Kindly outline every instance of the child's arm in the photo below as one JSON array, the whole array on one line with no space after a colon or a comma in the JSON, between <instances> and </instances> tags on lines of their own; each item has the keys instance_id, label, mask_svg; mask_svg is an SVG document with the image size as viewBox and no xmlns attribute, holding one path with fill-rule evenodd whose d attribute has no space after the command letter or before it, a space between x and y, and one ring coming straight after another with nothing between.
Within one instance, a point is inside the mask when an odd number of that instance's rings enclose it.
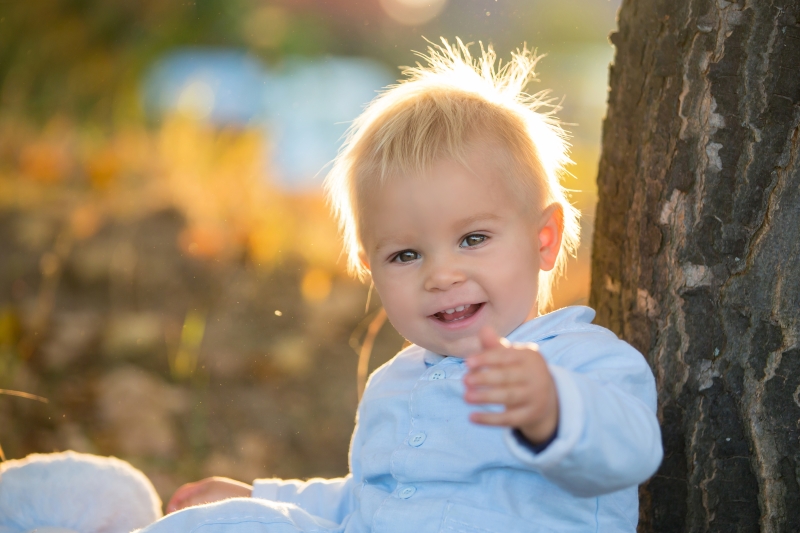
<instances>
[{"instance_id":1,"label":"child's arm","mask_svg":"<svg viewBox=\"0 0 800 533\"><path fill-rule=\"evenodd\" d=\"M351 475L342 478L326 479L317 478L306 481L294 480L269 479L255 480L254 486L224 477L212 477L183 485L174 493L167 506L167 513L171 513L191 506L215 502L234 497L251 497L294 504L312 514L339 523L353 506L351 481Z\"/></svg>"},{"instance_id":2,"label":"child's arm","mask_svg":"<svg viewBox=\"0 0 800 533\"><path fill-rule=\"evenodd\" d=\"M329 479L315 478L307 481L275 479L256 479L252 486L229 478L215 477L184 485L177 490L167 506L168 513L194 505L213 502L234 497L249 497L294 504L315 516L339 523L355 508L353 473L360 473L358 458L362 441L356 420L356 426L351 444L350 455L351 473L344 477Z\"/></svg>"},{"instance_id":3,"label":"child's arm","mask_svg":"<svg viewBox=\"0 0 800 533\"><path fill-rule=\"evenodd\" d=\"M355 508L354 485L352 475L348 473L345 477L329 479L316 478L308 480L258 479L254 481L252 497L294 504L311 514L339 524Z\"/></svg>"},{"instance_id":4,"label":"child's arm","mask_svg":"<svg viewBox=\"0 0 800 533\"><path fill-rule=\"evenodd\" d=\"M525 463L539 471L552 482L576 496L591 497L639 484L655 472L662 458L660 431L655 413L655 386L653 377L643 357L627 344L612 337L579 346L565 366L548 364L538 352L530 347L503 345L492 331L481 331L482 352L466 360L470 371L465 378L467 402L503 404L507 409L500 413L473 413L472 420L478 423L518 428L533 444L547 442L557 432L556 438L542 452L534 453L517 442L509 432L507 440L513 452Z\"/></svg>"}]
</instances>

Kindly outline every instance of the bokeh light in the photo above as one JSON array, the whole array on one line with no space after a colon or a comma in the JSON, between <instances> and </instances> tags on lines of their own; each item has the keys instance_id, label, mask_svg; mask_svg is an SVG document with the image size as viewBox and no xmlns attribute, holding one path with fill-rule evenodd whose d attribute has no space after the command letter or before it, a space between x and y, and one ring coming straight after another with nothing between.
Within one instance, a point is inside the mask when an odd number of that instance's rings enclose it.
<instances>
[{"instance_id":1,"label":"bokeh light","mask_svg":"<svg viewBox=\"0 0 800 533\"><path fill-rule=\"evenodd\" d=\"M430 21L441 13L448 0L380 0L381 6L390 17L401 24L411 26L416 26L424 24Z\"/></svg>"}]
</instances>

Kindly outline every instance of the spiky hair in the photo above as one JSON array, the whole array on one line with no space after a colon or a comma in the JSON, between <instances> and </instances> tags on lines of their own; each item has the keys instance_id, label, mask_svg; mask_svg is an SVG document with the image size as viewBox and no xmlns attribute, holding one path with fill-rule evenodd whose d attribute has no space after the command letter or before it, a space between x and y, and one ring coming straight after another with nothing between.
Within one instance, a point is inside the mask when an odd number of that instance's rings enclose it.
<instances>
[{"instance_id":1,"label":"spiky hair","mask_svg":"<svg viewBox=\"0 0 800 533\"><path fill-rule=\"evenodd\" d=\"M579 212L569 202L561 180L568 174L564 167L570 163L565 132L553 114L558 110L545 90L531 95L524 90L535 78L535 67L540 57L525 47L513 53L510 63L499 62L492 47L480 45L480 57L473 57L467 44L458 39L452 44L442 37L442 45L430 44L426 54L417 53L427 63L403 68L404 79L389 87L371 102L353 123L325 181L325 189L343 236L348 270L363 280L369 273L361 261L363 201L389 179L424 173L441 159L452 159L467 166L469 148L481 143L496 151L498 160L506 165L509 184L535 214L557 202L563 209L563 234L561 248L554 270L540 273L538 303L541 312L552 303L553 283L564 271L568 256L576 253L579 242Z\"/></svg>"}]
</instances>

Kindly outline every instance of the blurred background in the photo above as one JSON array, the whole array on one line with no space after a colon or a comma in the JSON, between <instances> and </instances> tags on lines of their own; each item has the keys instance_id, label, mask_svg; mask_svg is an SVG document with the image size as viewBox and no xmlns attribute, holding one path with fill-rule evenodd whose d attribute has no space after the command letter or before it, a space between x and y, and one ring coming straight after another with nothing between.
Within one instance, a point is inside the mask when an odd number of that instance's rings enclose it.
<instances>
[{"instance_id":1,"label":"blurred background","mask_svg":"<svg viewBox=\"0 0 800 533\"><path fill-rule=\"evenodd\" d=\"M441 36L493 44L502 59L524 43L546 54L531 93L547 88L563 103L559 115L572 133L572 200L583 212L583 246L556 293L557 306L587 302L597 160L612 50L606 37L614 27L619 0L141 0L30 0L0 3L0 389L11 391L0 395L0 444L6 458L67 449L117 456L131 461L151 478L165 501L179 484L212 474L238 478L336 476L347 473L347 451L357 405L357 355L373 346L370 371L398 352L404 340L379 318L380 302L373 298L367 310L367 287L347 277L340 255L340 241L321 194L321 181L349 123L381 88L399 79L399 66L415 64L415 55Z\"/></svg>"}]
</instances>

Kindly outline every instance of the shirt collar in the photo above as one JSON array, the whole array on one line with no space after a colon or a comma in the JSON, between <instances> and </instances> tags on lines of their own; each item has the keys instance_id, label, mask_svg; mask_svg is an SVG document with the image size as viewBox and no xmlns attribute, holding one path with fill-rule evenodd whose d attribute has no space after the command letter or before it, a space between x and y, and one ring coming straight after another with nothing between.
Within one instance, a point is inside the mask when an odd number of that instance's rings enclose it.
<instances>
[{"instance_id":1,"label":"shirt collar","mask_svg":"<svg viewBox=\"0 0 800 533\"><path fill-rule=\"evenodd\" d=\"M505 337L511 342L537 342L564 332L587 329L592 327L591 323L595 316L595 310L585 306L569 306L537 317L522 324Z\"/></svg>"},{"instance_id":2,"label":"shirt collar","mask_svg":"<svg viewBox=\"0 0 800 533\"><path fill-rule=\"evenodd\" d=\"M564 332L590 327L596 311L586 306L569 306L535 318L523 323L509 334L506 338L511 342L537 342ZM424 349L423 359L426 366L434 366L448 357ZM454 360L463 361L463 359L453 357Z\"/></svg>"},{"instance_id":3,"label":"shirt collar","mask_svg":"<svg viewBox=\"0 0 800 533\"><path fill-rule=\"evenodd\" d=\"M439 363L447 357L430 351L426 349L423 354L423 359L427 367L428 366L433 366Z\"/></svg>"}]
</instances>

